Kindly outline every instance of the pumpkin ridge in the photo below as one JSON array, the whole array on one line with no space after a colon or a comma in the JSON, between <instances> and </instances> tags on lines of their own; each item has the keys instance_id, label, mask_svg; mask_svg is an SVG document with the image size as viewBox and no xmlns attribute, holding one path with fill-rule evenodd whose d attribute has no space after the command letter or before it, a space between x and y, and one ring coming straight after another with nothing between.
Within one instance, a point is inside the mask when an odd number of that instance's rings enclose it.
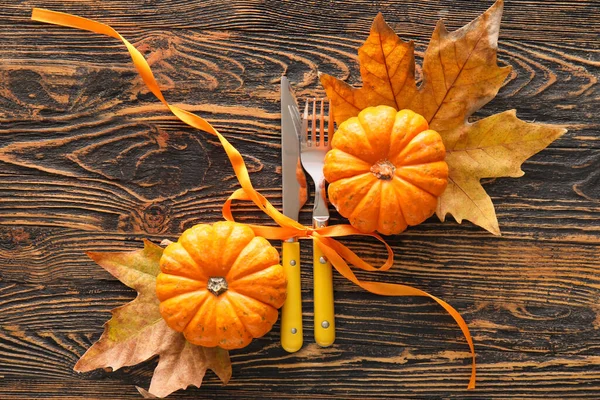
<instances>
[{"instance_id":1,"label":"pumpkin ridge","mask_svg":"<svg viewBox=\"0 0 600 400\"><path fill-rule=\"evenodd\" d=\"M204 292L209 290L206 289L200 289L198 290L194 290L182 293L175 296L169 298L169 299L173 299L178 297L181 296L188 294L199 292ZM205 300L200 303L201 304L203 304Z\"/></svg>"},{"instance_id":2,"label":"pumpkin ridge","mask_svg":"<svg viewBox=\"0 0 600 400\"><path fill-rule=\"evenodd\" d=\"M440 161L434 161L423 163L424 162L420 162L413 164L402 164L404 163L393 164L396 166L396 170L398 170L402 169L406 167L424 167L430 164Z\"/></svg>"},{"instance_id":3,"label":"pumpkin ridge","mask_svg":"<svg viewBox=\"0 0 600 400\"><path fill-rule=\"evenodd\" d=\"M366 133L364 128L359 121L358 125L352 125L351 118L341 123L336 131L331 144L335 148L337 148L344 152L354 156L371 164L372 155L376 152L371 143L366 137ZM361 152L356 152L352 136L354 136L354 140L364 137L366 138L360 141L363 147ZM360 129L358 136L354 129ZM364 157L368 158L366 161Z\"/></svg>"},{"instance_id":4,"label":"pumpkin ridge","mask_svg":"<svg viewBox=\"0 0 600 400\"><path fill-rule=\"evenodd\" d=\"M395 160L406 148L419 134L428 129L421 130L415 129L411 129L405 132L404 136L393 138L394 129L393 127L390 133L390 147L386 157L390 160ZM394 146L392 143L393 139L398 140L404 145L401 147ZM397 117L401 114L408 110L402 110L397 113ZM405 117L408 118L408 116Z\"/></svg>"},{"instance_id":5,"label":"pumpkin ridge","mask_svg":"<svg viewBox=\"0 0 600 400\"><path fill-rule=\"evenodd\" d=\"M391 150L390 134L394 126L397 113L397 108L381 105L375 107L374 113L378 114L377 119L378 125L376 131L386 132L386 134L375 134L370 125L369 122L372 112L367 111L359 113L358 119L365 134L366 140L370 146L371 153L386 154ZM384 116L387 112L390 118L388 121Z\"/></svg>"},{"instance_id":6,"label":"pumpkin ridge","mask_svg":"<svg viewBox=\"0 0 600 400\"><path fill-rule=\"evenodd\" d=\"M249 294L240 292L234 288L230 290L234 295L241 296L248 298L252 300L260 302L264 304L261 300L257 299ZM231 302L230 296L228 296L228 298Z\"/></svg>"},{"instance_id":7,"label":"pumpkin ridge","mask_svg":"<svg viewBox=\"0 0 600 400\"><path fill-rule=\"evenodd\" d=\"M237 310L232 303L229 296L220 296L219 302L222 304L222 308L217 308L218 311L227 310L226 319L228 323L227 330L222 331L218 340L219 346L228 349L237 349L245 346L252 340L252 336L242 320L237 314ZM229 336L232 334L228 331L234 326L234 319L238 321L245 332L240 332L240 337L241 345L237 344L238 343L233 344L233 339ZM217 311L216 320L218 321L220 316ZM217 331L219 330L219 326L217 323ZM250 336L250 341L246 340ZM223 340L227 343L222 344Z\"/></svg>"},{"instance_id":8,"label":"pumpkin ridge","mask_svg":"<svg viewBox=\"0 0 600 400\"><path fill-rule=\"evenodd\" d=\"M377 179L371 183L371 186L365 194L352 212L353 215L357 210L357 209L362 208L369 197L369 195L372 191L381 189L380 188L380 181L381 180ZM374 187L377 186L377 188Z\"/></svg>"},{"instance_id":9,"label":"pumpkin ridge","mask_svg":"<svg viewBox=\"0 0 600 400\"><path fill-rule=\"evenodd\" d=\"M181 235L177 243L179 243L182 247L188 254L190 258L201 271L206 271L206 268L211 266L203 265L197 261L194 255L195 251L191 251L186 245L190 246L194 245L186 240L182 240L185 235ZM190 231L192 231L195 236L197 231L205 232L209 230L208 237L215 235L215 231L212 225L197 225L187 230L184 234Z\"/></svg>"},{"instance_id":10,"label":"pumpkin ridge","mask_svg":"<svg viewBox=\"0 0 600 400\"><path fill-rule=\"evenodd\" d=\"M259 337L254 335L254 329L250 328L246 325L241 317L237 314L239 310L243 309L250 313L254 312L244 304L236 299L236 296L247 298L256 302L260 304L264 304L267 307L273 311L277 312L277 309L273 307L269 304L266 304L261 301L247 295L233 291L233 295L227 297L228 301L232 304L237 317L240 321L242 325L253 337ZM262 332L260 329L261 333L261 337L267 332ZM262 317L266 320L264 316Z\"/></svg>"},{"instance_id":11,"label":"pumpkin ridge","mask_svg":"<svg viewBox=\"0 0 600 400\"><path fill-rule=\"evenodd\" d=\"M235 286L235 282L239 281L240 280L248 278L252 276L260 273L266 270L278 265L279 264L266 265L265 263L264 267L259 270L255 271L250 271L250 272L243 275L236 276L236 277L230 284L230 288Z\"/></svg>"},{"instance_id":12,"label":"pumpkin ridge","mask_svg":"<svg viewBox=\"0 0 600 400\"><path fill-rule=\"evenodd\" d=\"M390 145L390 149L387 153L387 158L390 160L394 160L399 157L412 142L421 132L413 131L409 133L406 134L411 138L407 140L403 147L398 148L394 149L392 145Z\"/></svg>"},{"instance_id":13,"label":"pumpkin ridge","mask_svg":"<svg viewBox=\"0 0 600 400\"><path fill-rule=\"evenodd\" d=\"M362 211L365 206L365 202L369 199L371 192L375 191L380 192L381 186L380 188L381 183L381 179L376 179L372 184L370 189L368 190L352 212L349 219L354 220L356 219L355 214L355 213L359 212L363 212ZM379 209L376 214L379 214L381 210ZM377 205L380 206L380 204Z\"/></svg>"},{"instance_id":14,"label":"pumpkin ridge","mask_svg":"<svg viewBox=\"0 0 600 400\"><path fill-rule=\"evenodd\" d=\"M393 163L396 167L396 169L400 169L404 167L412 167L425 166L435 162L444 161L445 157L440 158L442 159L436 160L432 160L426 163L420 162L410 163L412 162L404 163L405 162Z\"/></svg>"},{"instance_id":15,"label":"pumpkin ridge","mask_svg":"<svg viewBox=\"0 0 600 400\"><path fill-rule=\"evenodd\" d=\"M404 208L405 206L402 200L402 196L400 196L398 192L400 188L397 188L395 184L394 186L394 190L397 200L400 213L406 225L409 226L409 224L406 216L407 214L406 210ZM398 179L401 180L401 179L395 176L394 179Z\"/></svg>"},{"instance_id":16,"label":"pumpkin ridge","mask_svg":"<svg viewBox=\"0 0 600 400\"><path fill-rule=\"evenodd\" d=\"M167 274L194 280L199 282L203 282L204 278L202 269L194 259L189 251L184 247L182 243L178 241L169 245L164 251L159 263L161 272L165 269L168 270ZM177 250L172 250L177 247L181 249L185 252L188 259L183 263L176 258L182 254L172 253ZM181 267L189 266L195 269L191 270L185 268L180 268L176 271L170 268L162 268L164 264L172 264ZM203 279L198 279L199 276Z\"/></svg>"},{"instance_id":17,"label":"pumpkin ridge","mask_svg":"<svg viewBox=\"0 0 600 400\"><path fill-rule=\"evenodd\" d=\"M410 161L405 160L415 153L425 152L435 144L425 140L430 138L431 134L434 133L438 136L441 142L441 136L435 131L431 129L427 129L419 132L409 141L405 145L392 160L394 164L398 166L423 164L423 162L419 161L414 164ZM442 142L442 147L443 153L441 157L437 154L435 154L434 160L431 160L432 154L428 154L426 165L432 161L439 161L444 160L445 156L445 149ZM439 149L434 148L439 153ZM422 139L418 137L422 135ZM420 146L420 148L414 146Z\"/></svg>"},{"instance_id":18,"label":"pumpkin ridge","mask_svg":"<svg viewBox=\"0 0 600 400\"><path fill-rule=\"evenodd\" d=\"M182 271L172 272L168 272L168 275L171 275L192 280L199 282L203 282L203 281L192 277L191 275L183 273L180 272ZM177 273L178 272L180 273Z\"/></svg>"},{"instance_id":19,"label":"pumpkin ridge","mask_svg":"<svg viewBox=\"0 0 600 400\"><path fill-rule=\"evenodd\" d=\"M156 279L156 287L155 292L160 302L183 294L205 289L207 282L200 281L177 275L161 272Z\"/></svg>"},{"instance_id":20,"label":"pumpkin ridge","mask_svg":"<svg viewBox=\"0 0 600 400\"><path fill-rule=\"evenodd\" d=\"M208 296L203 296L202 301L198 302L194 308L194 311L190 313L190 317L182 331L185 330L197 314L202 306L204 303L205 305ZM199 292L208 291L205 289L201 290L192 291L188 292L177 295L170 298L168 299L174 299L181 296L192 293Z\"/></svg>"},{"instance_id":21,"label":"pumpkin ridge","mask_svg":"<svg viewBox=\"0 0 600 400\"><path fill-rule=\"evenodd\" d=\"M368 165L371 165L372 163L370 161L358 156L352 154L343 150L339 150L342 152Z\"/></svg>"},{"instance_id":22,"label":"pumpkin ridge","mask_svg":"<svg viewBox=\"0 0 600 400\"><path fill-rule=\"evenodd\" d=\"M216 313L214 310L216 307L213 301L213 296L206 296L205 300L183 330L183 334L190 343L201 346L212 347L218 346L218 341L216 338ZM204 330L200 337L205 341L201 344L198 340L191 341L188 337L195 333L196 327L191 323L197 320L195 319L201 319L206 323L203 325L213 329L214 330L207 335ZM209 317L201 315L206 311ZM205 342L207 341L211 342L208 344Z\"/></svg>"},{"instance_id":23,"label":"pumpkin ridge","mask_svg":"<svg viewBox=\"0 0 600 400\"><path fill-rule=\"evenodd\" d=\"M400 201L398 197L397 193L392 181L386 181L381 183L381 188L382 193L384 185L390 187L395 201L400 218L401 221L406 221L402 210L400 205ZM378 220L378 232L382 226L386 216L381 210L381 205L383 202L383 198L384 197L380 196L380 210Z\"/></svg>"},{"instance_id":24,"label":"pumpkin ridge","mask_svg":"<svg viewBox=\"0 0 600 400\"><path fill-rule=\"evenodd\" d=\"M234 260L227 260L228 256L227 252L222 252L218 258L219 269L223 270L227 269L227 272L222 276L227 277L231 268L235 263L242 252L250 242L254 239L255 235L253 231L250 228L244 227L240 233L240 225L227 221L216 222L215 225L227 225L229 228L225 242L221 246L226 249L235 248L236 253ZM242 236L243 230L249 230L251 234L247 241L245 240L239 240L238 236ZM236 234L236 238L237 242L234 242L232 235Z\"/></svg>"},{"instance_id":25,"label":"pumpkin ridge","mask_svg":"<svg viewBox=\"0 0 600 400\"><path fill-rule=\"evenodd\" d=\"M371 166L370 162L340 149L334 148L327 153L324 165L323 172L327 182L334 182L343 179L349 178L357 175L369 172ZM348 164L350 164L352 168L347 168Z\"/></svg>"},{"instance_id":26,"label":"pumpkin ridge","mask_svg":"<svg viewBox=\"0 0 600 400\"><path fill-rule=\"evenodd\" d=\"M434 197L439 197L439 195L434 194L420 186L416 184L410 180L404 177L397 176L395 172L394 177L394 179L397 179L414 187Z\"/></svg>"},{"instance_id":27,"label":"pumpkin ridge","mask_svg":"<svg viewBox=\"0 0 600 400\"><path fill-rule=\"evenodd\" d=\"M334 184L345 185L341 188L348 191L347 186L356 184L356 181L360 181L365 178L370 178L367 183L354 192L356 193L354 194L362 192L363 188L364 188L370 185L369 189L365 190L365 197L370 191L373 184L379 180L369 171L362 174L353 176L348 178L344 178L337 181L331 183L328 189L328 194L330 189L330 188L334 187ZM355 206L347 209L346 212L347 215L351 215L356 209L361 202L357 202ZM339 201L337 205L336 203L336 208L341 205ZM348 207L346 202L343 207Z\"/></svg>"},{"instance_id":28,"label":"pumpkin ridge","mask_svg":"<svg viewBox=\"0 0 600 400\"><path fill-rule=\"evenodd\" d=\"M237 280L241 279L247 276L261 271L274 265L279 264L279 253L277 253L277 259L274 264L267 265L267 263L261 259L266 255L264 254L269 252L271 247L267 240L261 237L256 236L241 250L236 258L233 262L225 278L228 282L232 283ZM257 270L247 269L240 274L237 272L239 268L235 268L240 258L246 249L255 239L262 241L260 249L260 255L262 256L258 263L253 266ZM230 275L235 275L235 278L234 278Z\"/></svg>"},{"instance_id":29,"label":"pumpkin ridge","mask_svg":"<svg viewBox=\"0 0 600 400\"><path fill-rule=\"evenodd\" d=\"M373 174L369 171L367 171L358 175L354 175L350 177L344 178L342 178L336 181L330 182L329 183L337 182L343 180L358 180L366 175L371 175Z\"/></svg>"},{"instance_id":30,"label":"pumpkin ridge","mask_svg":"<svg viewBox=\"0 0 600 400\"><path fill-rule=\"evenodd\" d=\"M229 304L230 309L234 311L232 313L239 322L246 332L250 333L250 331L248 327L244 322L243 320L238 314L239 305L234 301L232 300L231 296L227 296L226 300Z\"/></svg>"},{"instance_id":31,"label":"pumpkin ridge","mask_svg":"<svg viewBox=\"0 0 600 400\"><path fill-rule=\"evenodd\" d=\"M226 226L228 229L226 235L225 243L223 244L223 248L229 248L231 233L233 232L234 228L235 227L229 224L223 224L219 222L216 222L215 224L220 224L220 226ZM217 267L219 269L223 269L224 261L225 256L226 258L226 253L222 252L216 260L218 264ZM225 277L228 274L224 274ZM223 234L222 231L221 234Z\"/></svg>"},{"instance_id":32,"label":"pumpkin ridge","mask_svg":"<svg viewBox=\"0 0 600 400\"><path fill-rule=\"evenodd\" d=\"M386 183L388 182L382 182L381 178L379 181L379 196L377 196L378 202L379 202L378 206L377 219L375 230L378 229L383 214L382 211L382 205L383 203L381 194L382 190L382 184ZM392 178L393 180L393 175Z\"/></svg>"},{"instance_id":33,"label":"pumpkin ridge","mask_svg":"<svg viewBox=\"0 0 600 400\"><path fill-rule=\"evenodd\" d=\"M232 290L232 291L235 295L247 298L252 300L266 305L269 307L273 308L271 305L267 304L256 298L246 293L242 293L235 290ZM231 296L227 298L231 301L233 300L230 298L234 296L232 296Z\"/></svg>"},{"instance_id":34,"label":"pumpkin ridge","mask_svg":"<svg viewBox=\"0 0 600 400\"><path fill-rule=\"evenodd\" d=\"M242 296L249 299L268 305L270 307L275 308L266 302L253 296L252 294L245 292L240 291L238 290L232 289L231 292L236 294L237 295Z\"/></svg>"},{"instance_id":35,"label":"pumpkin ridge","mask_svg":"<svg viewBox=\"0 0 600 400\"><path fill-rule=\"evenodd\" d=\"M192 275L191 274L187 274L183 271L170 271L168 272L161 272L168 275L170 275L175 276L203 283L204 281L203 279L199 279L196 277L192 277Z\"/></svg>"},{"instance_id":36,"label":"pumpkin ridge","mask_svg":"<svg viewBox=\"0 0 600 400\"><path fill-rule=\"evenodd\" d=\"M263 304L269 305L276 309L281 307L285 299L286 278L279 263L258 272L259 275L251 276L234 281L230 284L231 292L235 295L242 295L249 299L253 299Z\"/></svg>"},{"instance_id":37,"label":"pumpkin ridge","mask_svg":"<svg viewBox=\"0 0 600 400\"><path fill-rule=\"evenodd\" d=\"M174 276L188 280L196 282L204 283L204 280L202 279L192 278L184 275L171 272L160 272L165 275L170 275Z\"/></svg>"}]
</instances>

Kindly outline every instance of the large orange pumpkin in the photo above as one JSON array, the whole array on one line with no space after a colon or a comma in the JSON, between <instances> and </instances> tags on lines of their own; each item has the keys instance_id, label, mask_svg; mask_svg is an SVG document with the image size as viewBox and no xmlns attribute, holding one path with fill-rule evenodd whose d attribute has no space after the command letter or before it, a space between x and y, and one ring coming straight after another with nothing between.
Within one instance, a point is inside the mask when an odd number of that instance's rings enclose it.
<instances>
[{"instance_id":1,"label":"large orange pumpkin","mask_svg":"<svg viewBox=\"0 0 600 400\"><path fill-rule=\"evenodd\" d=\"M249 344L253 338L260 337L270 331L278 316L278 310L286 299L286 280L283 268L279 263L279 252L264 238L255 236L252 229L244 225L232 222L219 222L212 225L197 225L185 231L177 241L167 246L160 260L161 273L157 277L156 293L160 303L160 311L168 326L182 333L189 342L206 347L218 346L225 349L241 348Z\"/></svg>"},{"instance_id":2,"label":"large orange pumpkin","mask_svg":"<svg viewBox=\"0 0 600 400\"><path fill-rule=\"evenodd\" d=\"M384 234L394 234L402 232L409 226L417 225L432 215L437 205L437 199L447 187L448 169L445 159L445 148L439 133L429 129L427 121L420 115L408 110L397 111L389 105L365 108L358 115L343 122L333 137L332 146L325 159L324 174L329 184L328 193L330 201L342 216L348 218L351 225L363 232L377 231Z\"/></svg>"}]
</instances>

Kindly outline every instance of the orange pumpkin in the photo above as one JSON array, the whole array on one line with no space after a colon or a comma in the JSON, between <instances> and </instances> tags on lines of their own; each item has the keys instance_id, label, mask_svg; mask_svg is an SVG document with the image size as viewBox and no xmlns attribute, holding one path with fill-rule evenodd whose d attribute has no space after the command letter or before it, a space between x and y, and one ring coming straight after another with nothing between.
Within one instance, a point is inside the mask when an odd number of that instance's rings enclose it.
<instances>
[{"instance_id":1,"label":"orange pumpkin","mask_svg":"<svg viewBox=\"0 0 600 400\"><path fill-rule=\"evenodd\" d=\"M160 260L161 273L157 277L156 293L160 303L160 312L169 327L184 334L187 341L200 346L233 349L245 347L254 338L260 337L270 331L278 316L278 310L286 299L286 280L283 268L279 263L279 252L264 238L255 236L253 230L244 225L232 222L219 222L212 225L197 225L185 231L177 242L167 245Z\"/></svg>"},{"instance_id":2,"label":"orange pumpkin","mask_svg":"<svg viewBox=\"0 0 600 400\"><path fill-rule=\"evenodd\" d=\"M427 121L420 115L408 110L397 111L389 105L365 108L358 115L343 122L333 137L332 148L325 157L324 174L329 184L328 193L330 201L342 216L348 218L351 225L363 232L377 231L384 234L398 234L410 226L417 225L432 215L437 206L437 197L441 195L447 186L448 167L445 161L445 148L439 133L429 129Z\"/></svg>"}]
</instances>

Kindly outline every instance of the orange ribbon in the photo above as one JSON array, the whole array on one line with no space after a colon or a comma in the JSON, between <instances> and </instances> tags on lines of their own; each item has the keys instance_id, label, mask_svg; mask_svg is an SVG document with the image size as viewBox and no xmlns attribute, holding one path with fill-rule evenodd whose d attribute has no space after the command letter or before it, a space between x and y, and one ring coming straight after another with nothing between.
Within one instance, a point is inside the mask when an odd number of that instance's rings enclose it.
<instances>
[{"instance_id":1,"label":"orange ribbon","mask_svg":"<svg viewBox=\"0 0 600 400\"><path fill-rule=\"evenodd\" d=\"M223 207L223 216L228 220L233 220L230 203L234 200L250 200L275 221L279 227L248 224L255 233L268 239L284 240L291 237L312 238L338 272L352 282L368 291L379 295L394 296L421 296L431 298L444 308L454 319L459 326L468 343L472 358L472 370L468 389L475 389L476 367L474 345L467 325L459 313L446 302L422 290L405 285L375 282L367 282L359 280L348 265L349 263L365 271L386 271L393 265L393 252L389 245L376 233L366 234L359 231L350 225L334 225L315 229L307 227L281 213L271 205L269 201L254 189L241 154L206 120L190 112L169 104L164 97L145 58L135 47L110 26L88 19L64 13L34 8L32 14L32 20L89 31L112 37L121 41L127 48L137 70L150 91L181 121L193 127L217 136L228 156L242 189L236 190L228 199ZM376 238L386 246L388 256L386 262L378 269L363 260L351 250L333 238L351 235L370 236Z\"/></svg>"}]
</instances>

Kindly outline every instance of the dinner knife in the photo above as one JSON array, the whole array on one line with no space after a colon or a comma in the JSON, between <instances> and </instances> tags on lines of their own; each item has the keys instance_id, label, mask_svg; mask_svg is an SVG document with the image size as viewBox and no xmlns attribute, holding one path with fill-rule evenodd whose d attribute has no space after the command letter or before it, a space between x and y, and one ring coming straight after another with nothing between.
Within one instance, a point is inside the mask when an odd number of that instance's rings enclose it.
<instances>
[{"instance_id":1,"label":"dinner knife","mask_svg":"<svg viewBox=\"0 0 600 400\"><path fill-rule=\"evenodd\" d=\"M281 127L282 161L282 182L283 214L297 221L300 210L307 198L307 189L305 176L300 161L300 154L299 135L301 127L300 116L295 98L291 89L289 80L283 75L281 81ZM282 244L282 261L287 280L287 297L282 309L281 326L281 345L287 352L296 352L302 347L303 341L302 316L301 281L300 268L300 246L297 238L290 238Z\"/></svg>"}]
</instances>

